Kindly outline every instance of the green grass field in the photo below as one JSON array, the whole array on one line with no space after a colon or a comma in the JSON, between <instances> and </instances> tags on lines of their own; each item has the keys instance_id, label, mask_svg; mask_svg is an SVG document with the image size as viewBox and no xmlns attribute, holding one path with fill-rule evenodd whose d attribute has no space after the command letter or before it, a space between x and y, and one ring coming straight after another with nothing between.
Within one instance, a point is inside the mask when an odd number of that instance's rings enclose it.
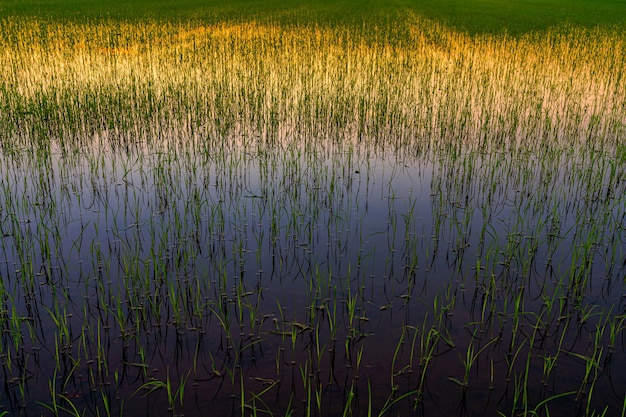
<instances>
[{"instance_id":1,"label":"green grass field","mask_svg":"<svg viewBox=\"0 0 626 417\"><path fill-rule=\"evenodd\" d=\"M561 25L576 25L588 28L596 26L623 26L626 21L626 0L473 0L469 1L453 0L371 0L367 1L351 0L332 1L328 0L307 1L303 0L239 0L226 2L214 0L190 0L174 4L164 0L141 0L133 2L124 2L117 0L94 1L58 0L7 0L0 5L2 16L27 16L49 19L113 19L134 20L139 19L174 20L196 20L208 23L225 20L276 20L287 23L343 24L368 22L380 24L382 15L391 23L396 19L401 19L407 9L428 18L444 22L453 28L473 34L505 32L514 35L543 30Z\"/></svg>"}]
</instances>

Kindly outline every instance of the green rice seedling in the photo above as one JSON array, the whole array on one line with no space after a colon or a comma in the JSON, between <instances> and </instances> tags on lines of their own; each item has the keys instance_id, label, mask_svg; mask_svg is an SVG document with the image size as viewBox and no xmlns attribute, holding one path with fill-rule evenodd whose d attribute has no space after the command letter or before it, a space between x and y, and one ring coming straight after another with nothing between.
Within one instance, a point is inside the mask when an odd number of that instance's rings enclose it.
<instances>
[{"instance_id":1,"label":"green rice seedling","mask_svg":"<svg viewBox=\"0 0 626 417\"><path fill-rule=\"evenodd\" d=\"M166 391L169 411L173 413L177 408L177 402L181 407L183 406L184 394L187 380L189 375L181 377L178 387L174 390L170 377L169 367L166 372L166 377L165 381L158 380L154 379L144 383L135 391L133 395L136 395L139 391L143 391L143 395L148 395L156 391L163 389Z\"/></svg>"},{"instance_id":2,"label":"green rice seedling","mask_svg":"<svg viewBox=\"0 0 626 417\"><path fill-rule=\"evenodd\" d=\"M588 395L589 386L591 386L591 390L592 390L599 373L600 363L604 349L600 348L599 349L595 349L591 356L587 356L573 352L568 352L568 354L577 358L583 361L585 365L585 370L577 395L577 401L582 400L583 396Z\"/></svg>"},{"instance_id":3,"label":"green rice seedling","mask_svg":"<svg viewBox=\"0 0 626 417\"><path fill-rule=\"evenodd\" d=\"M572 395L576 393L574 390L569 392L563 392L547 398L543 400L536 405L534 409L529 411L530 415L535 416L539 416L544 410L549 416L549 410L547 404L551 401L557 400L560 398L566 397Z\"/></svg>"},{"instance_id":4,"label":"green rice seedling","mask_svg":"<svg viewBox=\"0 0 626 417\"><path fill-rule=\"evenodd\" d=\"M489 348L489 346L499 341L499 339L493 339L488 342L476 350L474 346L474 340L476 340L476 329L472 334L466 353L465 358L462 360L464 368L464 375L462 380L457 379L453 377L449 377L449 379L456 383L460 385L466 389L469 385L469 379L471 370L478 358L481 353Z\"/></svg>"},{"instance_id":5,"label":"green rice seedling","mask_svg":"<svg viewBox=\"0 0 626 417\"><path fill-rule=\"evenodd\" d=\"M263 389L260 393L252 393L252 404L250 405L246 404L246 408L250 409L254 415L262 414L266 414L273 415L270 407L265 403L261 397L269 391L280 383L277 381L268 381L267 387ZM261 404L262 408L257 407L257 402Z\"/></svg>"},{"instance_id":6,"label":"green rice seedling","mask_svg":"<svg viewBox=\"0 0 626 417\"><path fill-rule=\"evenodd\" d=\"M546 355L548 356L543 356L543 379L542 383L547 386L547 382L550 376L554 370L555 366L556 365L558 356L554 356Z\"/></svg>"},{"instance_id":7,"label":"green rice seedling","mask_svg":"<svg viewBox=\"0 0 626 417\"><path fill-rule=\"evenodd\" d=\"M349 389L347 393L347 397L344 401L344 407L342 416L345 417L352 415L352 402L355 396L355 391L354 384L352 384Z\"/></svg>"},{"instance_id":8,"label":"green rice seedling","mask_svg":"<svg viewBox=\"0 0 626 417\"><path fill-rule=\"evenodd\" d=\"M626 317L622 315L618 315L616 316L608 316L611 318L607 318L609 329L609 343L608 348L611 352L615 347L618 334L623 332L626 328L625 324L626 322Z\"/></svg>"},{"instance_id":9,"label":"green rice seedling","mask_svg":"<svg viewBox=\"0 0 626 417\"><path fill-rule=\"evenodd\" d=\"M388 413L396 405L406 399L414 395L418 396L418 391L411 391L413 392L408 392L396 397L393 394L389 397L388 397L378 413L378 417L381 417ZM372 394L371 383L368 378L368 401L367 416L370 417L374 415L373 413Z\"/></svg>"}]
</instances>

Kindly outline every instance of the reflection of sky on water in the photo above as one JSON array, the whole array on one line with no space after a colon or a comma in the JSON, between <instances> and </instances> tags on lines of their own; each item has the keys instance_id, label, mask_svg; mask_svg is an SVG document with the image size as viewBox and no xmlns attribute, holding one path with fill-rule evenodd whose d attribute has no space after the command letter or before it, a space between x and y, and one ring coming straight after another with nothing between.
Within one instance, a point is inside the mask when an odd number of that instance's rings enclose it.
<instances>
[{"instance_id":1,"label":"reflection of sky on water","mask_svg":"<svg viewBox=\"0 0 626 417\"><path fill-rule=\"evenodd\" d=\"M49 157L4 159L2 180L3 285L16 312L23 317L38 314L28 343L34 345L57 338L49 314L33 311L33 302L49 308L59 302L74 333L102 331L108 340L108 368L123 370L130 392L137 389L142 373L127 363L148 362L158 378L168 366L185 369L193 355L204 365L200 379L210 380L216 363L233 361L227 343L252 344L240 358L250 376L276 375L276 357L291 366L310 360L312 328L321 329L315 340L324 345L320 372L327 378L353 378L355 372L340 366L363 345L363 369L374 388L388 385L391 357L406 326L426 332L441 311L449 337L460 346L471 342L468 323L483 323L481 333L513 333L511 320L491 316L514 314L516 301L544 322L557 324L575 305L545 306L549 300L564 300L622 310L624 268L621 242L625 240L623 192L593 194L565 170L554 173L549 184L530 158L523 179L512 156L500 156L501 169L490 158L453 161L409 157L395 153L343 149L332 155L320 145L320 154L288 145L272 148L235 146L219 151L192 151L174 146L125 152L104 147L63 155L55 149ZM439 342L429 379L432 388L425 397L447 410L438 394L451 388L449 377L460 378L458 357L464 350ZM576 330L562 330L570 350L584 353L579 334L593 330L583 326ZM586 219L590 212L577 196L595 196L599 217ZM503 353L494 347L496 374L503 378ZM403 373L400 384L408 389L417 385L416 377ZM330 367L330 346L342 354ZM305 327L297 332L292 346L289 334L296 325ZM408 347L398 354L403 362L411 359ZM350 322L348 300L355 301L355 313ZM592 314L589 324L599 323L603 317ZM502 410L497 403L485 400L493 410ZM39 356L48 358L52 351L45 347ZM44 360L40 372L52 371ZM551 345L540 352L558 353ZM234 328L224 330L224 317ZM614 354L623 358L623 348ZM67 352L78 354L70 345Z\"/></svg>"}]
</instances>

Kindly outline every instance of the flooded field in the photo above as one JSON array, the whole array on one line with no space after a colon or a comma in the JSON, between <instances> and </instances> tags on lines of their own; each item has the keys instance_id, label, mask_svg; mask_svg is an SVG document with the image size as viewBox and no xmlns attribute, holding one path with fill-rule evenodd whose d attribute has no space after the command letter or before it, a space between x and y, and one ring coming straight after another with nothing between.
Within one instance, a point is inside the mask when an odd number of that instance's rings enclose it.
<instances>
[{"instance_id":1,"label":"flooded field","mask_svg":"<svg viewBox=\"0 0 626 417\"><path fill-rule=\"evenodd\" d=\"M209 26L105 23L84 25L3 20L0 68L0 370L2 413L25 416L54 415L292 415L296 416L405 415L475 416L626 415L626 39L619 32L566 29L519 38L465 36L416 17L394 32L367 37L340 28L294 27L252 23Z\"/></svg>"}]
</instances>

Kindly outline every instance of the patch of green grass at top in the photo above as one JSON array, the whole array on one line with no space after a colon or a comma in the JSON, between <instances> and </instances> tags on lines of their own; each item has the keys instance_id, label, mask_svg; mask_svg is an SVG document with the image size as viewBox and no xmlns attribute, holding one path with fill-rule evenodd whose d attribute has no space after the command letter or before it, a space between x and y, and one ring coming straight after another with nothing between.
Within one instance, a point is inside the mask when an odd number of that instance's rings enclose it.
<instances>
[{"instance_id":1,"label":"patch of green grass at top","mask_svg":"<svg viewBox=\"0 0 626 417\"><path fill-rule=\"evenodd\" d=\"M295 22L321 19L322 23L333 21L340 22L344 20L350 21L355 14L365 16L370 12L392 12L399 8L391 2L375 2L351 0L230 0L184 0L176 2L169 0L137 0L133 1L119 0L5 0L0 5L2 15L13 15L57 19L99 19L103 18L128 20L159 19L174 20L197 20L204 21L227 20L275 19Z\"/></svg>"},{"instance_id":2,"label":"patch of green grass at top","mask_svg":"<svg viewBox=\"0 0 626 417\"><path fill-rule=\"evenodd\" d=\"M228 0L184 0L175 2L163 0L5 0L0 3L0 16L17 16L56 20L61 19L82 20L107 19L118 20L194 20L208 23L223 21L271 20L284 23L297 24L344 25L373 23L382 26L393 25L411 12L442 22L455 29L473 34L483 33L520 35L528 32L539 31L561 25L573 25L585 27L604 26L617 26L626 28L626 0Z\"/></svg>"},{"instance_id":3,"label":"patch of green grass at top","mask_svg":"<svg viewBox=\"0 0 626 417\"><path fill-rule=\"evenodd\" d=\"M626 0L620 0L401 0L409 7L426 17L444 22L452 27L472 34L485 33L502 33L506 32L512 35L518 35L535 31L542 31L552 27L564 25L571 25L589 28L597 26L618 26L626 29Z\"/></svg>"}]
</instances>

